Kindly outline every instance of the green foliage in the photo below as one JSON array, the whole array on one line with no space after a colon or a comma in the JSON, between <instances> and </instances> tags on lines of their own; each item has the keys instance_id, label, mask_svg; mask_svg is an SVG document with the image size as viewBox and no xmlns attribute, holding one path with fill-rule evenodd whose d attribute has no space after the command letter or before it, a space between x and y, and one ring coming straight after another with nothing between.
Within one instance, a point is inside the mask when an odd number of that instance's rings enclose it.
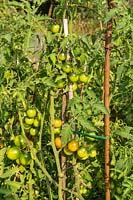
<instances>
[{"instance_id":1,"label":"green foliage","mask_svg":"<svg viewBox=\"0 0 133 200\"><path fill-rule=\"evenodd\" d=\"M132 169L132 158L133 108L132 104L133 100L132 84L133 80L132 59L132 25L131 10L126 1L122 1L116 0L116 8L108 10L106 1L89 1L83 0L63 1L59 1L53 13L53 18L37 14L37 10L44 1L36 0L32 5L27 1L20 2L12 1L0 4L0 115L0 199L9 200L37 200L42 199L46 200L53 199L61 200L61 182L64 171L61 170L61 161L63 153L63 148L56 149L53 141L56 136L51 134L53 126L51 116L57 118L61 118L62 114L62 95L66 94L66 102L65 121L59 131L62 141L63 147L73 138L77 139L80 145L85 147L89 153L94 149L98 154L85 160L81 160L76 156L76 152L72 155L67 157L66 167L67 171L66 193L67 199L74 199L78 197L82 200L96 199L99 200L104 199L104 143L100 140L95 140L86 136L73 134L74 130L80 131L101 136L104 134L104 114L110 115L111 149L111 183L115 184L111 189L111 200L117 199L130 200L132 190L133 178L131 173ZM110 75L110 111L105 108L103 103L104 59L104 43L106 27L106 22L112 18L113 20L113 26ZM14 161L8 159L6 153L9 146L14 146L14 136L21 135L25 138L26 146L20 148L21 153L28 152L32 159L27 165L21 164L19 159ZM60 53L69 54L72 71L78 76L85 72L89 78L88 82L85 85L78 80L77 84L77 88L70 97L70 88L72 84L69 79L69 75L62 70L62 66L69 60L60 61L59 57ZM25 123L26 111L30 108L36 109L37 114L34 120L39 120L39 125L36 129L37 133L34 137L29 131L33 124L29 125ZM63 24L62 22L64 17L68 17L69 21L69 33L65 38ZM60 26L60 31L54 34L50 29L51 24L58 23ZM50 98L50 94L54 95L54 113L50 111L51 105ZM78 190L84 187L88 190L83 190L81 195ZM63 87L59 87L58 82L63 82ZM83 30L85 26L88 30Z\"/></svg>"}]
</instances>

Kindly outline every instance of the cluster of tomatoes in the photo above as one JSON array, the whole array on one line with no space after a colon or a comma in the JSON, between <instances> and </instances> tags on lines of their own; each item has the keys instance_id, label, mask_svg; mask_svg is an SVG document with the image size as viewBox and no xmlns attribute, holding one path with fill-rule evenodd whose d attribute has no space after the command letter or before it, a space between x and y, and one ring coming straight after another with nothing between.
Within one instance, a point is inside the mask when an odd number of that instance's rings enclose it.
<instances>
[{"instance_id":1,"label":"cluster of tomatoes","mask_svg":"<svg viewBox=\"0 0 133 200\"><path fill-rule=\"evenodd\" d=\"M25 138L21 135L16 135L14 138L14 142L13 140L14 144L10 147L8 148L6 154L8 159L13 160L11 161L16 161L17 164L20 164L24 166L29 165L31 162L31 157L30 152L28 152L26 148L27 146L27 144Z\"/></svg>"},{"instance_id":2,"label":"cluster of tomatoes","mask_svg":"<svg viewBox=\"0 0 133 200\"><path fill-rule=\"evenodd\" d=\"M56 136L54 141L55 143L56 148L63 149L63 153L64 151L65 155L70 156L74 153L76 152L77 158L81 160L85 160L89 157L96 157L96 150L93 145L90 145L89 147L89 151L86 146L80 145L80 144L78 140L74 139L71 139L64 147L62 144L61 136ZM55 131L58 127L58 130L61 130L62 122L60 119L55 119L54 122L54 129ZM61 131L56 132L54 131L55 134L60 134ZM92 138L91 140L93 140Z\"/></svg>"},{"instance_id":3,"label":"cluster of tomatoes","mask_svg":"<svg viewBox=\"0 0 133 200\"><path fill-rule=\"evenodd\" d=\"M28 153L27 145L26 141L23 135L19 134L20 135L16 135L13 140L13 145L7 149L6 156L7 154L8 159L13 160L11 161L16 161L17 164L25 165L29 165L31 162L31 156L29 151ZM36 109L32 108L29 108L24 114L23 118L23 122L24 130L29 140L30 138L31 137L33 137L37 135L39 126L40 126L40 117L41 119L40 113L38 113ZM33 142L30 140L28 141L30 141Z\"/></svg>"},{"instance_id":4,"label":"cluster of tomatoes","mask_svg":"<svg viewBox=\"0 0 133 200\"><path fill-rule=\"evenodd\" d=\"M38 113L36 109L32 108L31 108L27 110L25 115L24 118L24 128L25 132L31 135L32 136L33 136L37 135L38 131L38 129L40 125L41 114L39 112Z\"/></svg>"},{"instance_id":5,"label":"cluster of tomatoes","mask_svg":"<svg viewBox=\"0 0 133 200\"><path fill-rule=\"evenodd\" d=\"M80 71L79 69L76 65L71 63L71 62L67 60L67 53L63 51L61 51L57 56L58 64L57 69L58 67L60 71L61 69L61 74L62 72L67 74L67 78L70 83L71 83L73 87L73 91L74 91L81 88L81 84L85 84L88 83L89 79L89 75L85 73L83 68L82 70L80 66ZM74 56L78 62L80 61L81 51L80 47L76 47L74 50ZM50 29L53 34L57 34L60 30L60 26L57 24L53 24ZM65 79L61 79L56 82L56 83L59 89L64 88L66 84L66 80Z\"/></svg>"},{"instance_id":6,"label":"cluster of tomatoes","mask_svg":"<svg viewBox=\"0 0 133 200\"><path fill-rule=\"evenodd\" d=\"M79 143L79 141L75 139L71 139L63 149L64 153L67 155L71 155L76 152L76 155L79 160L85 160L89 158L89 157L93 158L91 157L96 157L96 150L92 144L92 146L90 145L88 150L87 147Z\"/></svg>"}]
</instances>

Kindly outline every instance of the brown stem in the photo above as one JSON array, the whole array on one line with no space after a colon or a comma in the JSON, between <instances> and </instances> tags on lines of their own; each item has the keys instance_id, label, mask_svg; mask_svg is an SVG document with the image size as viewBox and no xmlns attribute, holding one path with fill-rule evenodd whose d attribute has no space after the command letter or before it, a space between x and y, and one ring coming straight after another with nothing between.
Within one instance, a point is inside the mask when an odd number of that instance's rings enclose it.
<instances>
[{"instance_id":1,"label":"brown stem","mask_svg":"<svg viewBox=\"0 0 133 200\"><path fill-rule=\"evenodd\" d=\"M52 16L53 8L53 4L51 4L48 12L48 16L51 17Z\"/></svg>"}]
</instances>

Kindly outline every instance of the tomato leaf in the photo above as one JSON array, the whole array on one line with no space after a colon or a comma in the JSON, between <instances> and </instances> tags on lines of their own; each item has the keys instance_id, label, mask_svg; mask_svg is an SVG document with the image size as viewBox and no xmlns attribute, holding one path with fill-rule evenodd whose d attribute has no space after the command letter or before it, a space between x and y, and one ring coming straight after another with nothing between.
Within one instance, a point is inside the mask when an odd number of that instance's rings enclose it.
<instances>
[{"instance_id":1,"label":"tomato leaf","mask_svg":"<svg viewBox=\"0 0 133 200\"><path fill-rule=\"evenodd\" d=\"M51 62L52 60L53 65L55 65L56 61L56 55L57 54L53 53L49 55Z\"/></svg>"},{"instance_id":2,"label":"tomato leaf","mask_svg":"<svg viewBox=\"0 0 133 200\"><path fill-rule=\"evenodd\" d=\"M109 115L109 113L107 109L106 108L103 103L98 103L94 104L94 109L95 109L102 112L103 113L107 115Z\"/></svg>"},{"instance_id":3,"label":"tomato leaf","mask_svg":"<svg viewBox=\"0 0 133 200\"><path fill-rule=\"evenodd\" d=\"M70 124L66 123L62 126L61 134L62 144L63 146L66 145L69 140L70 140L73 133L72 126L71 128Z\"/></svg>"},{"instance_id":4,"label":"tomato leaf","mask_svg":"<svg viewBox=\"0 0 133 200\"><path fill-rule=\"evenodd\" d=\"M3 161L6 150L6 148L2 148L0 151L0 163Z\"/></svg>"},{"instance_id":5,"label":"tomato leaf","mask_svg":"<svg viewBox=\"0 0 133 200\"><path fill-rule=\"evenodd\" d=\"M117 11L117 9L113 8L115 9L110 9L107 13L105 18L104 23L107 23L110 19L116 15Z\"/></svg>"},{"instance_id":6,"label":"tomato leaf","mask_svg":"<svg viewBox=\"0 0 133 200\"><path fill-rule=\"evenodd\" d=\"M133 142L133 135L130 134L131 130L133 130L133 127L125 126L127 127L121 128L121 129L116 131L116 135L118 135L129 140L132 140Z\"/></svg>"},{"instance_id":7,"label":"tomato leaf","mask_svg":"<svg viewBox=\"0 0 133 200\"><path fill-rule=\"evenodd\" d=\"M11 187L13 187L13 189L19 189L22 185L24 183L18 182L7 180L4 182Z\"/></svg>"},{"instance_id":8,"label":"tomato leaf","mask_svg":"<svg viewBox=\"0 0 133 200\"><path fill-rule=\"evenodd\" d=\"M12 191L8 189L2 188L1 186L0 190L0 194L3 194L8 195L12 194Z\"/></svg>"},{"instance_id":9,"label":"tomato leaf","mask_svg":"<svg viewBox=\"0 0 133 200\"><path fill-rule=\"evenodd\" d=\"M1 176L1 178L6 178L10 177L16 173L18 172L19 174L19 168L15 166L16 167L10 168L8 169L10 170L6 170L5 173L4 172Z\"/></svg>"},{"instance_id":10,"label":"tomato leaf","mask_svg":"<svg viewBox=\"0 0 133 200\"><path fill-rule=\"evenodd\" d=\"M79 115L77 119L80 124L83 128L84 129L89 129L87 130L94 132L92 131L96 132L98 130L93 126L92 122L87 119L82 115L80 115L80 117Z\"/></svg>"}]
</instances>

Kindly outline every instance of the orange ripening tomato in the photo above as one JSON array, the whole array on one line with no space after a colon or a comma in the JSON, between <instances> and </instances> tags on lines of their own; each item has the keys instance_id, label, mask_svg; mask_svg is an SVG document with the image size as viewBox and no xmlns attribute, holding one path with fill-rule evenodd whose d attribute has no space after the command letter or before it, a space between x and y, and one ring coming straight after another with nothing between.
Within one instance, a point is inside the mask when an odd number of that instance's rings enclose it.
<instances>
[{"instance_id":1,"label":"orange ripening tomato","mask_svg":"<svg viewBox=\"0 0 133 200\"><path fill-rule=\"evenodd\" d=\"M69 142L68 141L68 145L66 146L68 146L68 150L71 150L69 151L74 152L78 150L79 146L79 142L77 140L73 139Z\"/></svg>"},{"instance_id":2,"label":"orange ripening tomato","mask_svg":"<svg viewBox=\"0 0 133 200\"><path fill-rule=\"evenodd\" d=\"M56 147L58 148L62 148L62 144L61 137L56 137L54 141Z\"/></svg>"}]
</instances>

